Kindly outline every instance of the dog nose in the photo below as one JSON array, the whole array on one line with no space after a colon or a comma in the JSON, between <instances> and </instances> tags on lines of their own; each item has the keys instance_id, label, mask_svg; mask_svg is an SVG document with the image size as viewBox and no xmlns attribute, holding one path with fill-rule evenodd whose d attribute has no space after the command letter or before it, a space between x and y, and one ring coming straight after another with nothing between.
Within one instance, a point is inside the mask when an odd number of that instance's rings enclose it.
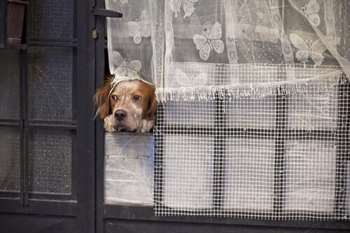
<instances>
[{"instance_id":1,"label":"dog nose","mask_svg":"<svg viewBox=\"0 0 350 233\"><path fill-rule=\"evenodd\" d=\"M127 112L123 110L118 110L115 112L115 116L118 121L122 121L127 115Z\"/></svg>"}]
</instances>

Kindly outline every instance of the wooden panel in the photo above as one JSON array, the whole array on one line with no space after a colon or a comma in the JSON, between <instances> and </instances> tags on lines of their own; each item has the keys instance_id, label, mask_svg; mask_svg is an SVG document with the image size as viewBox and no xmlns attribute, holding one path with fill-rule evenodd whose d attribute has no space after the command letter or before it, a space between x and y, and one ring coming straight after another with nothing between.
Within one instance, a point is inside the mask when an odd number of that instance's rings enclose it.
<instances>
[{"instance_id":1,"label":"wooden panel","mask_svg":"<svg viewBox=\"0 0 350 233\"><path fill-rule=\"evenodd\" d=\"M0 1L0 48L4 48L6 44L6 40L7 36L6 33L6 25L7 19L6 21L7 13L7 1Z\"/></svg>"},{"instance_id":2,"label":"wooden panel","mask_svg":"<svg viewBox=\"0 0 350 233\"><path fill-rule=\"evenodd\" d=\"M265 226L234 225L203 224L198 224L167 222L168 223L160 222L143 222L115 221L108 221L105 226L105 233L136 233L140 232L145 233L201 233L205 232L208 233L216 232L214 233L281 233L279 232L288 233L299 233L303 232L322 233L344 233L349 231L347 230L334 230L328 229L306 228L294 227L296 228L287 228L276 226L267 227Z\"/></svg>"},{"instance_id":3,"label":"wooden panel","mask_svg":"<svg viewBox=\"0 0 350 233\"><path fill-rule=\"evenodd\" d=\"M56 218L47 216L9 215L0 215L0 221L1 231L8 232L14 232L23 233L21 232L30 233L63 233L67 232L72 233L78 232L77 229L76 218L64 218L60 217Z\"/></svg>"}]
</instances>

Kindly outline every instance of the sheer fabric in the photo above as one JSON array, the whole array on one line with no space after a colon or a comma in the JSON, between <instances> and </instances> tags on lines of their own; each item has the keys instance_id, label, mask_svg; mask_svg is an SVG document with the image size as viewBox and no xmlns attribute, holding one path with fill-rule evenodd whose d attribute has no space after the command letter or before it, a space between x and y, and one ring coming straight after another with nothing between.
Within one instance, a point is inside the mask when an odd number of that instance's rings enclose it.
<instances>
[{"instance_id":1,"label":"sheer fabric","mask_svg":"<svg viewBox=\"0 0 350 233\"><path fill-rule=\"evenodd\" d=\"M349 1L319 0L192 0L106 0L106 7L123 12L123 19L108 19L108 41L110 68L112 73L122 63L138 64L145 79L153 81L159 89L159 96L162 101L165 93L182 93L188 91L188 95L192 96L195 91L206 87L207 92L213 92L213 87L222 86L230 87L249 84L252 89L258 84L269 86L271 82L293 82L297 79L320 78L315 76L309 77L299 77L291 67L308 68L317 69L326 67L342 70L350 76L350 51L346 45L349 39L346 26L348 22L347 10ZM267 80L261 75L257 74L250 77L236 77L250 66L260 71L260 67L271 72L277 67L286 75L277 75L274 80ZM334 72L329 74L334 77Z\"/></svg>"},{"instance_id":2,"label":"sheer fabric","mask_svg":"<svg viewBox=\"0 0 350 233\"><path fill-rule=\"evenodd\" d=\"M154 169L154 202L156 215L197 215L278 219L299 219L348 220L350 215L350 180L349 143L349 83L343 74L350 75L349 18L349 1L335 0L106 0L106 7L124 13L123 19L108 19L108 49L111 74L120 64L140 71L146 80L151 81L156 85L159 103L156 127L154 131L156 155Z\"/></svg>"}]
</instances>

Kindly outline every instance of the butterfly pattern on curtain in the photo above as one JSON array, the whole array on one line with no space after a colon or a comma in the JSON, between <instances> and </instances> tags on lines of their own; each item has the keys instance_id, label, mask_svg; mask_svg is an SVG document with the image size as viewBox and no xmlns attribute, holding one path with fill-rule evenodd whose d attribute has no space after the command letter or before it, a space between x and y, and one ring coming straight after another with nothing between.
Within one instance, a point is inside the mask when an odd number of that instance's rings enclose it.
<instances>
[{"instance_id":1,"label":"butterfly pattern on curtain","mask_svg":"<svg viewBox=\"0 0 350 233\"><path fill-rule=\"evenodd\" d=\"M195 34L193 37L193 41L195 45L197 50L199 50L199 55L201 59L205 61L209 58L211 51L213 51L217 53L223 53L224 49L224 43L221 39L222 35L222 31L221 24L217 22L216 22L212 25L205 25L201 34Z\"/></svg>"},{"instance_id":2,"label":"butterfly pattern on curtain","mask_svg":"<svg viewBox=\"0 0 350 233\"><path fill-rule=\"evenodd\" d=\"M192 15L195 9L195 3L196 3L200 0L170 0L170 6L175 15L175 17L178 17L181 12L181 8L183 10L184 14L183 16L184 18L189 17Z\"/></svg>"},{"instance_id":3,"label":"butterfly pattern on curtain","mask_svg":"<svg viewBox=\"0 0 350 233\"><path fill-rule=\"evenodd\" d=\"M314 62L315 66L317 66L321 65L324 59L323 53L326 51L326 47L323 44L319 39L313 41L311 40L304 40L302 37L295 33L291 33L290 36L290 40L295 48L297 49L295 56L296 56L296 59L304 64L308 62L310 58Z\"/></svg>"},{"instance_id":4,"label":"butterfly pattern on curtain","mask_svg":"<svg viewBox=\"0 0 350 233\"><path fill-rule=\"evenodd\" d=\"M143 10L138 20L136 21L130 21L129 23L129 27L130 35L133 39L134 43L138 45L139 44L141 43L143 37L149 37L151 36L150 23L151 23L150 20L147 10Z\"/></svg>"},{"instance_id":5,"label":"butterfly pattern on curtain","mask_svg":"<svg viewBox=\"0 0 350 233\"><path fill-rule=\"evenodd\" d=\"M232 0L159 0L155 1L145 0L138 1L132 0L105 0L111 4L115 4L115 8L126 11L125 17L119 25L119 38L129 37L130 41L148 54L148 58L154 54L152 68L153 72L157 70L163 72L163 80L161 86L168 84L182 86L189 86L189 79L196 80L196 72L190 72L183 70L178 65L183 62L212 63L225 65L246 63L255 64L293 64L312 65L316 67L324 65L337 65L337 61L342 60L341 65L345 68L349 62L344 56L347 51L337 51L347 49L341 46L342 40L341 30L339 21L342 16L339 10L342 3L329 0L284 0L254 1ZM166 80L166 76L175 73L182 73L176 82ZM122 51L125 55L128 49L133 50L130 44ZM320 33L315 33L315 29L323 33L320 38ZM140 63L146 63L141 57ZM151 43L146 45L150 38ZM193 81L194 87L197 82ZM143 64L143 68L148 66Z\"/></svg>"},{"instance_id":6,"label":"butterfly pattern on curtain","mask_svg":"<svg viewBox=\"0 0 350 233\"><path fill-rule=\"evenodd\" d=\"M113 51L112 54L112 60L113 62L111 67L110 68L112 75L118 67L127 67L138 72L140 72L142 68L142 64L140 60L137 59L133 60L128 60L122 57L122 55L117 51Z\"/></svg>"},{"instance_id":7,"label":"butterfly pattern on curtain","mask_svg":"<svg viewBox=\"0 0 350 233\"><path fill-rule=\"evenodd\" d=\"M310 0L306 5L301 8L301 9L306 17L312 25L316 27L320 25L321 21L321 19L319 15L320 7L319 2L318 4L317 0Z\"/></svg>"},{"instance_id":8,"label":"butterfly pattern on curtain","mask_svg":"<svg viewBox=\"0 0 350 233\"><path fill-rule=\"evenodd\" d=\"M275 138L274 132L281 132L279 136L287 138L284 145L280 144L278 154L285 145L286 164L292 165L299 161L299 168L287 167L289 173L288 190L283 189L286 202L281 205L288 211L266 216L276 219L290 216L288 210L292 212L291 219L300 214L306 218L337 219L343 216L333 215L336 192L334 181L336 169L329 165L338 148L331 143L319 143L319 139L323 139L324 128L338 132L338 97L338 86L343 79L343 71L350 75L350 45L349 32L344 30L343 26L350 24L346 9L350 9L350 1L318 0L106 0L107 6L123 12L124 18L115 20L109 19L108 45L111 72L123 64L152 77L158 91L158 99L164 108L157 116L161 118L160 127L169 124L172 135L161 142L165 159L170 159L162 169L167 170L167 177L155 178L168 186L163 189L167 201L155 205L165 205L164 213L174 214L168 207L192 211L204 206L206 211L210 205L212 186L201 181L211 181L211 156L206 157L216 143L226 143L224 147L229 158L240 158L244 169L239 172L239 161L232 160L229 168L232 190L225 191L223 205L227 210L224 216L254 217L255 210L273 213L275 200L271 197L276 189L274 184ZM310 130L317 130L318 140L300 140L296 137L311 137ZM323 210L325 215L315 216L308 212ZM216 208L200 214L214 216ZM322 186L321 182L327 182L326 189L311 186ZM337 133L329 137L343 139ZM320 155L324 155L324 162L319 162ZM199 192L185 192L193 189L198 188ZM261 132L259 139L255 137L255 132ZM260 174L272 175L265 179ZM244 139L235 142L236 136ZM286 126L286 133L279 131ZM307 177L310 172L318 175ZM290 138L286 135L290 130L292 134ZM248 210L248 215L239 210ZM276 126L283 121L283 127ZM226 126L235 131L227 131ZM301 133L293 133L297 128ZM175 214L188 214L181 211ZM182 167L193 163L194 166ZM222 121L218 117L225 115ZM252 136L253 140L245 140ZM233 179L234 174L240 176Z\"/></svg>"}]
</instances>

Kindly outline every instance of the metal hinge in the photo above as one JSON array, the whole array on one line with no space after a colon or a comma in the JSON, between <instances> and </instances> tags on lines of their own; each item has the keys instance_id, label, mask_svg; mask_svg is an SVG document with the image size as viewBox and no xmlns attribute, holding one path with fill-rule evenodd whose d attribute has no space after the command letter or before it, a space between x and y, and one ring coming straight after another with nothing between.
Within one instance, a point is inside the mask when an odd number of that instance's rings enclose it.
<instances>
[{"instance_id":1,"label":"metal hinge","mask_svg":"<svg viewBox=\"0 0 350 233\"><path fill-rule=\"evenodd\" d=\"M121 13L116 11L104 9L97 8L92 9L92 11L95 16L107 17L112 18L120 18L124 15ZM95 40L97 40L99 36L99 33L95 27L91 32L91 37Z\"/></svg>"},{"instance_id":2,"label":"metal hinge","mask_svg":"<svg viewBox=\"0 0 350 233\"><path fill-rule=\"evenodd\" d=\"M121 13L116 11L104 9L94 9L93 12L94 15L97 16L107 17L114 18L120 18L124 15Z\"/></svg>"},{"instance_id":3,"label":"metal hinge","mask_svg":"<svg viewBox=\"0 0 350 233\"><path fill-rule=\"evenodd\" d=\"M94 29L91 31L91 35L92 39L96 40L98 38L98 34L96 29Z\"/></svg>"}]
</instances>

